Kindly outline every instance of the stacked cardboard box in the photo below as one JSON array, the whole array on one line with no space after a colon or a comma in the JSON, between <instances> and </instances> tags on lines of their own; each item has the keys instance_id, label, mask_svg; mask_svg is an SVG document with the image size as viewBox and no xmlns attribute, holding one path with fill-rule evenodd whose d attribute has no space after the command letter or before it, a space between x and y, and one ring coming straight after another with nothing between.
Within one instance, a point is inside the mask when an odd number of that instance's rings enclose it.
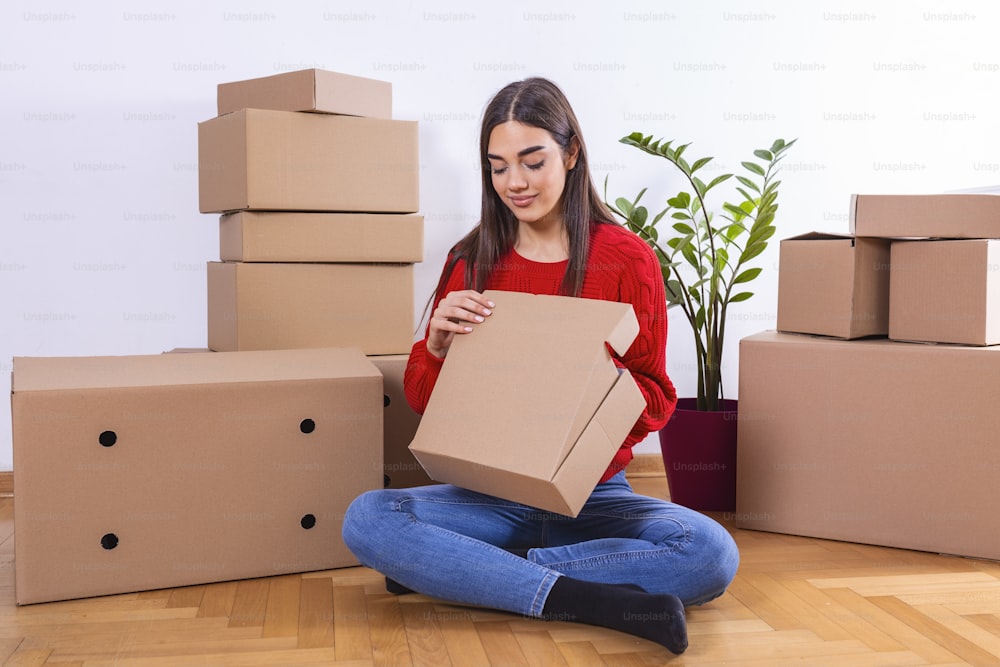
<instances>
[{"instance_id":1,"label":"stacked cardboard box","mask_svg":"<svg viewBox=\"0 0 1000 667\"><path fill-rule=\"evenodd\" d=\"M408 444L417 421L402 396L402 374L413 335L412 264L422 259L422 219L417 212L416 124L392 120L389 84L311 70L257 83L222 84L219 89L219 117L199 125L201 210L225 212L220 223L221 262L209 262L209 350L142 356L14 359L11 395L15 484L19 498L15 510L16 600L22 604L349 566L358 563L340 539L344 510L359 493L384 486L384 430ZM395 483L418 483L422 469L405 468L408 454ZM244 108L252 105L277 107L285 110Z\"/></svg>"},{"instance_id":2,"label":"stacked cardboard box","mask_svg":"<svg viewBox=\"0 0 1000 667\"><path fill-rule=\"evenodd\" d=\"M422 217L418 215L417 122L391 119L391 89L388 83L318 70L306 70L219 85L217 117L198 124L200 212L220 212L220 261L208 263L208 345L217 351L356 346L369 355L407 354L413 341L413 264L422 260Z\"/></svg>"},{"instance_id":3,"label":"stacked cardboard box","mask_svg":"<svg viewBox=\"0 0 1000 667\"><path fill-rule=\"evenodd\" d=\"M781 242L778 330L745 337L740 344L740 404L736 525L740 527L1000 560L1000 533L992 502L992 485L1000 468L1000 451L994 445L1000 422L995 406L1000 396L996 379L1000 370L1000 249L1000 196L992 194L857 195L852 198L850 235L806 235Z\"/></svg>"},{"instance_id":4,"label":"stacked cardboard box","mask_svg":"<svg viewBox=\"0 0 1000 667\"><path fill-rule=\"evenodd\" d=\"M392 119L392 88L388 82L313 69L218 85L217 117L199 125L199 192L201 212L220 212L220 261L208 263L208 345L214 351L339 346L360 347L385 374L385 484L395 488L432 482L407 449L419 421L402 394L402 375L414 335L413 267L423 259L423 217L419 215L417 123Z\"/></svg>"}]
</instances>

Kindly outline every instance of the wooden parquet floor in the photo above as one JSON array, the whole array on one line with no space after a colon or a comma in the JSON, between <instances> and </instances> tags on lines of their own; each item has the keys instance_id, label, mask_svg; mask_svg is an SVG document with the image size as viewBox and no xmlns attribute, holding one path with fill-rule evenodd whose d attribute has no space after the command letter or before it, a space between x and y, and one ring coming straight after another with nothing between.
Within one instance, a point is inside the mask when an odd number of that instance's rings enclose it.
<instances>
[{"instance_id":1,"label":"wooden parquet floor","mask_svg":"<svg viewBox=\"0 0 1000 667\"><path fill-rule=\"evenodd\" d=\"M431 666L567 666L736 665L745 666L1000 665L1000 563L733 529L742 553L741 568L729 592L714 602L689 610L690 649L678 657L652 643L606 629L529 619L510 614L451 605L419 595L395 596L385 593L382 576L362 567L20 607L14 603L12 498L0 500L0 654L4 665L199 667L213 666L400 665ZM665 497L667 483L659 476L631 479L638 492Z\"/></svg>"}]
</instances>

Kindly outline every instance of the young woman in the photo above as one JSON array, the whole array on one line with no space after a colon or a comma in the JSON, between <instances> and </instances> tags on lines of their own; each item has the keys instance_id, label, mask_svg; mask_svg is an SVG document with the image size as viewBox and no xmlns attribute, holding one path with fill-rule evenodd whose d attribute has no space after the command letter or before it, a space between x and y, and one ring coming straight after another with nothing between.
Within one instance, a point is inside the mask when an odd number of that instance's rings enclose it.
<instances>
[{"instance_id":1,"label":"young woman","mask_svg":"<svg viewBox=\"0 0 1000 667\"><path fill-rule=\"evenodd\" d=\"M615 362L629 370L647 399L647 406L577 518L565 517L449 485L367 492L354 501L345 515L344 541L363 564L385 574L390 591L411 590L445 600L505 610L529 616L574 621L613 628L655 641L677 654L688 647L684 605L702 604L722 594L735 574L740 557L728 531L707 516L661 500L634 494L623 470L632 457L631 446L664 425L676 405L675 389L666 374L666 304L660 268L653 252L637 236L615 223L592 183L585 144L575 115L560 89L547 79L531 78L501 88L485 109L481 128L482 206L480 223L451 250L436 291L425 337L413 345L404 380L408 400L418 413L424 409L455 336L475 335L476 327L504 304L486 300L484 289L567 295L632 303L640 324L640 333L626 354ZM490 406L483 405L482 428L489 428ZM476 438L472 432L454 434L460 438Z\"/></svg>"}]
</instances>

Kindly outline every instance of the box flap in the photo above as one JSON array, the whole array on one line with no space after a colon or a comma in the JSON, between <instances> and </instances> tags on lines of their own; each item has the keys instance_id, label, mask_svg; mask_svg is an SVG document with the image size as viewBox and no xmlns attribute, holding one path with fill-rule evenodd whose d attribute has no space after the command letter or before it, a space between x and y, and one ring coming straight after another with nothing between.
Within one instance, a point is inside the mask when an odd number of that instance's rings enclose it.
<instances>
[{"instance_id":1,"label":"box flap","mask_svg":"<svg viewBox=\"0 0 1000 667\"><path fill-rule=\"evenodd\" d=\"M425 411L411 448L424 465L421 453L465 459L485 468L499 468L519 474L550 480L619 376L605 342L624 351L639 330L632 305L609 301L488 290L487 295L497 304L493 314L472 334L455 338Z\"/></svg>"}]
</instances>

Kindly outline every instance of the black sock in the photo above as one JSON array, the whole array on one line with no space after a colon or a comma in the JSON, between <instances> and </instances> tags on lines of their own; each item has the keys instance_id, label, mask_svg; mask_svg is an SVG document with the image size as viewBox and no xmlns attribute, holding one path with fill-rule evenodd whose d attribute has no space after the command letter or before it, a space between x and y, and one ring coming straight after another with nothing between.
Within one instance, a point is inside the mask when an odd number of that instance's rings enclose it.
<instances>
[{"instance_id":1,"label":"black sock","mask_svg":"<svg viewBox=\"0 0 1000 667\"><path fill-rule=\"evenodd\" d=\"M387 592L397 595L401 595L413 593L414 591L400 584L389 577L385 577L385 585Z\"/></svg>"},{"instance_id":2,"label":"black sock","mask_svg":"<svg viewBox=\"0 0 1000 667\"><path fill-rule=\"evenodd\" d=\"M556 580L545 603L542 617L551 620L561 620L584 623L606 627L651 640L664 646L676 654L684 653L688 645L685 614L683 604L676 596L668 594L650 594L633 585L619 585L595 583L562 576Z\"/></svg>"}]
</instances>

